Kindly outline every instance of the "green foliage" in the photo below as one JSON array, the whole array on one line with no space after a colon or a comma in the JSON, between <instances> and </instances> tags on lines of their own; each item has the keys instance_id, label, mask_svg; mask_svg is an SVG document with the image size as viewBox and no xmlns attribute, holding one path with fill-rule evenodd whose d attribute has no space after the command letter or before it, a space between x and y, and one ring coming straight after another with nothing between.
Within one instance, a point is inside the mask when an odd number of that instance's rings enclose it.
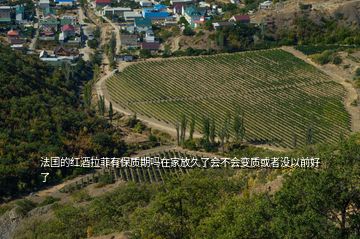
<instances>
[{"instance_id":1,"label":"green foliage","mask_svg":"<svg viewBox=\"0 0 360 239\"><path fill-rule=\"evenodd\" d=\"M27 235L14 238L32 238L36 235L40 238L84 238L90 230L94 236L118 232L128 231L132 239L149 238L164 238L175 239L179 238L230 239L244 238L267 239L296 238L300 239L313 238L340 238L349 239L358 238L359 233L360 183L360 135L356 134L348 139L342 138L337 145L326 144L294 152L289 152L286 156L311 155L321 158L321 167L317 169L292 169L290 173L281 175L283 184L278 191L257 193L253 191L254 181L262 181L267 178L263 171L245 170L238 171L230 170L192 170L184 174L167 176L164 184L125 184L115 191L99 197L82 206L65 205L55 206L55 215L53 219L27 226L16 235ZM276 156L276 153L253 147L241 149L246 156Z\"/></svg>"},{"instance_id":2,"label":"green foliage","mask_svg":"<svg viewBox=\"0 0 360 239\"><path fill-rule=\"evenodd\" d=\"M15 196L20 193L28 192L43 185L40 173L40 157L79 155L79 154L94 155L102 152L101 148L91 143L91 137L98 132L103 132L111 136L115 132L106 121L95 117L91 111L87 113L82 110L80 86L93 77L92 65L80 60L75 67L64 65L54 69L40 61L35 57L21 55L2 45L0 51L0 111L0 202L4 197ZM58 175L55 170L49 170L50 175L49 179L51 184L65 176L72 174L72 169L61 169ZM123 142L117 137L113 137L112 147L117 148L117 152L124 152L126 148Z\"/></svg>"},{"instance_id":3,"label":"green foliage","mask_svg":"<svg viewBox=\"0 0 360 239\"><path fill-rule=\"evenodd\" d=\"M187 26L186 25L183 31L183 35L187 36L191 36L195 35L195 33L191 27Z\"/></svg>"},{"instance_id":4,"label":"green foliage","mask_svg":"<svg viewBox=\"0 0 360 239\"><path fill-rule=\"evenodd\" d=\"M131 225L133 238L190 238L196 235L198 226L201 224L202 220L212 213L211 208L220 203L222 198L229 194L234 194L239 186L228 181L223 177L227 174L224 172L215 172L210 170L208 171L193 171L189 177L185 175L179 178L172 178L167 181L163 187L167 191L160 191L150 203L148 206L137 209L131 219Z\"/></svg>"},{"instance_id":5,"label":"green foliage","mask_svg":"<svg viewBox=\"0 0 360 239\"><path fill-rule=\"evenodd\" d=\"M104 185L111 184L115 182L115 180L112 174L106 173L104 174L99 177L99 181L98 183L103 186Z\"/></svg>"},{"instance_id":6,"label":"green foliage","mask_svg":"<svg viewBox=\"0 0 360 239\"><path fill-rule=\"evenodd\" d=\"M147 49L141 49L139 54L140 58L148 58L152 57L151 51Z\"/></svg>"},{"instance_id":7,"label":"green foliage","mask_svg":"<svg viewBox=\"0 0 360 239\"><path fill-rule=\"evenodd\" d=\"M39 207L49 205L54 203L60 200L59 198L55 198L51 196L47 196L42 202L38 204Z\"/></svg>"},{"instance_id":8,"label":"green foliage","mask_svg":"<svg viewBox=\"0 0 360 239\"><path fill-rule=\"evenodd\" d=\"M71 196L73 201L76 203L84 202L92 200L91 199L91 197L86 189L82 189L82 190L75 191Z\"/></svg>"},{"instance_id":9,"label":"green foliage","mask_svg":"<svg viewBox=\"0 0 360 239\"><path fill-rule=\"evenodd\" d=\"M342 61L341 57L337 55L337 53L331 50L326 50L320 54L316 54L311 57L318 63L322 65L329 63L332 63L338 65L342 63Z\"/></svg>"},{"instance_id":10,"label":"green foliage","mask_svg":"<svg viewBox=\"0 0 360 239\"><path fill-rule=\"evenodd\" d=\"M99 43L97 39L91 39L93 40L88 40L87 43L90 48L95 49L99 46Z\"/></svg>"},{"instance_id":11,"label":"green foliage","mask_svg":"<svg viewBox=\"0 0 360 239\"><path fill-rule=\"evenodd\" d=\"M29 213L28 212L35 208L37 205L37 204L27 199L23 199L16 201L16 211L17 213L22 215L25 216Z\"/></svg>"}]
</instances>

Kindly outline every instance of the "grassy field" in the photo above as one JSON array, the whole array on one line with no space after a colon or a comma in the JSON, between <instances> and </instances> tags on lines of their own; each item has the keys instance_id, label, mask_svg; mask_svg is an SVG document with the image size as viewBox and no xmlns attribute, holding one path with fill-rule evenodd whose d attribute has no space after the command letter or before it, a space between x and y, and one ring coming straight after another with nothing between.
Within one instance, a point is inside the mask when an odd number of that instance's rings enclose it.
<instances>
[{"instance_id":1,"label":"grassy field","mask_svg":"<svg viewBox=\"0 0 360 239\"><path fill-rule=\"evenodd\" d=\"M181 114L189 115L194 114L197 120L196 127L200 133L202 125L201 121L204 116L214 117L218 128L223 124L227 112L234 113L236 106L240 107L245 116L246 140L253 143L267 143L292 148L295 137L298 145L303 145L306 141L307 129L312 128L314 142L335 142L341 133L347 134L350 129L350 120L343 104L343 99L345 92L342 86L332 81L330 77L283 50L271 50L186 58L180 58L143 62L131 65L122 72L107 80L106 84L112 100L125 109L171 124L178 122Z\"/></svg>"}]
</instances>

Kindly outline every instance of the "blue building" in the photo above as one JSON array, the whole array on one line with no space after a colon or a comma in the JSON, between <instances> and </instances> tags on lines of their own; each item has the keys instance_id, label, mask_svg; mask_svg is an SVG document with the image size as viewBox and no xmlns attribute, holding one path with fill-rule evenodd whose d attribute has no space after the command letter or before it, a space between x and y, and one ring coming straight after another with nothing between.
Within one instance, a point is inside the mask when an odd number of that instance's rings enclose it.
<instances>
[{"instance_id":1,"label":"blue building","mask_svg":"<svg viewBox=\"0 0 360 239\"><path fill-rule=\"evenodd\" d=\"M143 8L142 12L143 18L153 20L165 20L172 17L170 15L167 11L167 6L160 4L156 4L158 5L155 5L151 8Z\"/></svg>"}]
</instances>

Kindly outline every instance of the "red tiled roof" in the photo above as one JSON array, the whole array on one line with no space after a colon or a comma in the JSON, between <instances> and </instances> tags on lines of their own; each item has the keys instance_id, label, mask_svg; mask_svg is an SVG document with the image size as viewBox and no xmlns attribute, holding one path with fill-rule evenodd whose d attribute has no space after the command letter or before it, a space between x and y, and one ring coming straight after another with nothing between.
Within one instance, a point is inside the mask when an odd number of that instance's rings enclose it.
<instances>
[{"instance_id":1,"label":"red tiled roof","mask_svg":"<svg viewBox=\"0 0 360 239\"><path fill-rule=\"evenodd\" d=\"M95 3L98 4L110 4L111 2L111 0L96 0Z\"/></svg>"},{"instance_id":2,"label":"red tiled roof","mask_svg":"<svg viewBox=\"0 0 360 239\"><path fill-rule=\"evenodd\" d=\"M234 17L236 21L250 21L250 17L247 15L236 15L232 16Z\"/></svg>"},{"instance_id":3,"label":"red tiled roof","mask_svg":"<svg viewBox=\"0 0 360 239\"><path fill-rule=\"evenodd\" d=\"M62 27L62 31L74 31L75 30L74 26L67 24Z\"/></svg>"},{"instance_id":4,"label":"red tiled roof","mask_svg":"<svg viewBox=\"0 0 360 239\"><path fill-rule=\"evenodd\" d=\"M8 37L9 36L13 36L11 37L15 36L18 36L19 35L17 31L13 30L11 30L7 32Z\"/></svg>"}]
</instances>

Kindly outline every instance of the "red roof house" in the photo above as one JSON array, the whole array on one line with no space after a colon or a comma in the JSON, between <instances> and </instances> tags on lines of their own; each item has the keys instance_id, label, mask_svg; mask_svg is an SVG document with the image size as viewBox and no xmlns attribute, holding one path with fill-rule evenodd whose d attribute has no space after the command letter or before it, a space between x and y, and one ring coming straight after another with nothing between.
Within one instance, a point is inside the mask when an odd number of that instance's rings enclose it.
<instances>
[{"instance_id":1,"label":"red roof house","mask_svg":"<svg viewBox=\"0 0 360 239\"><path fill-rule=\"evenodd\" d=\"M75 30L74 26L67 24L65 25L61 28L62 32L74 32Z\"/></svg>"},{"instance_id":2,"label":"red roof house","mask_svg":"<svg viewBox=\"0 0 360 239\"><path fill-rule=\"evenodd\" d=\"M7 32L7 36L10 37L18 37L19 35L19 33L18 32L14 30L11 30Z\"/></svg>"},{"instance_id":3,"label":"red roof house","mask_svg":"<svg viewBox=\"0 0 360 239\"><path fill-rule=\"evenodd\" d=\"M250 22L250 17L247 15L236 15L232 16L229 20L231 22L237 22L245 24L249 24Z\"/></svg>"}]
</instances>

